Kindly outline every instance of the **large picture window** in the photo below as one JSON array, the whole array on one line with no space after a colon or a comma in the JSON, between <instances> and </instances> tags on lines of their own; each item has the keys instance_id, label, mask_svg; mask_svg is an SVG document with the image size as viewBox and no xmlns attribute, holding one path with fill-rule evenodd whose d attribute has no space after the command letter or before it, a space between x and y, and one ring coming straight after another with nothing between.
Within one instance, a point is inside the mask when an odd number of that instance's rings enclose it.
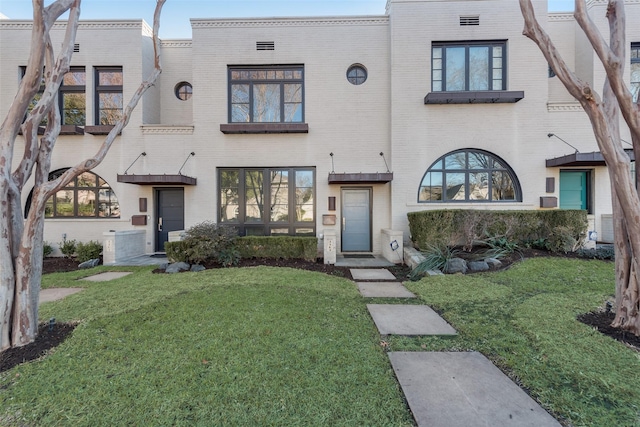
<instances>
[{"instance_id":1,"label":"large picture window","mask_svg":"<svg viewBox=\"0 0 640 427\"><path fill-rule=\"evenodd\" d=\"M267 67L229 67L229 123L302 123L304 119L303 96L304 70L303 66L271 66Z\"/></svg>"},{"instance_id":2,"label":"large picture window","mask_svg":"<svg viewBox=\"0 0 640 427\"><path fill-rule=\"evenodd\" d=\"M631 48L631 88L632 93L634 102L637 102L640 91L640 43L632 43Z\"/></svg>"},{"instance_id":3,"label":"large picture window","mask_svg":"<svg viewBox=\"0 0 640 427\"><path fill-rule=\"evenodd\" d=\"M241 235L315 235L315 168L239 168L230 169L224 168L218 170L219 204L219 223L237 226Z\"/></svg>"},{"instance_id":4,"label":"large picture window","mask_svg":"<svg viewBox=\"0 0 640 427\"><path fill-rule=\"evenodd\" d=\"M432 92L451 91L471 91L506 90L506 41L492 41L490 42L460 42L432 43Z\"/></svg>"},{"instance_id":5,"label":"large picture window","mask_svg":"<svg viewBox=\"0 0 640 427\"><path fill-rule=\"evenodd\" d=\"M96 118L95 125L113 125L122 117L123 109L123 72L122 67L98 67L95 75L96 83Z\"/></svg>"},{"instance_id":6,"label":"large picture window","mask_svg":"<svg viewBox=\"0 0 640 427\"><path fill-rule=\"evenodd\" d=\"M114 192L107 182L98 175L92 172L84 172L72 180L69 184L47 200L45 207L45 218L120 218L120 211L118 200ZM49 173L49 181L56 179L69 169L65 168ZM32 194L29 194L25 209L25 218L30 209Z\"/></svg>"},{"instance_id":7,"label":"large picture window","mask_svg":"<svg viewBox=\"0 0 640 427\"><path fill-rule=\"evenodd\" d=\"M479 150L466 149L452 152L440 158L429 167L421 182L417 202L491 202L522 201L520 186L513 170L500 158L490 153Z\"/></svg>"}]
</instances>

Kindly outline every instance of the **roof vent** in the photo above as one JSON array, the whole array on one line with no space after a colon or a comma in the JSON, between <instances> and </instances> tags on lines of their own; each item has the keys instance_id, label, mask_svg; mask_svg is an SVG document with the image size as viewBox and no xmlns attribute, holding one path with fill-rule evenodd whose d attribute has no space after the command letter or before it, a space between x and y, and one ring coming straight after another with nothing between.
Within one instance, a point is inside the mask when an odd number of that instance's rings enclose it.
<instances>
[{"instance_id":1,"label":"roof vent","mask_svg":"<svg viewBox=\"0 0 640 427\"><path fill-rule=\"evenodd\" d=\"M74 53L76 53L80 52L80 45L79 43L75 43L74 46Z\"/></svg>"},{"instance_id":2,"label":"roof vent","mask_svg":"<svg viewBox=\"0 0 640 427\"><path fill-rule=\"evenodd\" d=\"M479 14L474 16L460 16L460 26L479 26L480 22Z\"/></svg>"},{"instance_id":3,"label":"roof vent","mask_svg":"<svg viewBox=\"0 0 640 427\"><path fill-rule=\"evenodd\" d=\"M273 50L275 49L275 45L274 41L257 41L256 44L256 50Z\"/></svg>"}]
</instances>

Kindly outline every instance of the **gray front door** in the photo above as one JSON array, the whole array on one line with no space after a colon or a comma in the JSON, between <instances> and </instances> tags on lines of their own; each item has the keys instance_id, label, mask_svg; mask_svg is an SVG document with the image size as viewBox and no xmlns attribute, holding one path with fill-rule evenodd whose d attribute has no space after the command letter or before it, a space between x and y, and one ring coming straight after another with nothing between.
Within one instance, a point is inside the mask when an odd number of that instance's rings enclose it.
<instances>
[{"instance_id":1,"label":"gray front door","mask_svg":"<svg viewBox=\"0 0 640 427\"><path fill-rule=\"evenodd\" d=\"M371 238L371 189L365 188L363 189L343 189L342 192L342 252L368 252L372 251Z\"/></svg>"},{"instance_id":2,"label":"gray front door","mask_svg":"<svg viewBox=\"0 0 640 427\"><path fill-rule=\"evenodd\" d=\"M169 189L156 189L157 212L156 213L156 227L157 231L156 240L156 251L160 252L164 252L164 244L168 239L168 232L173 231L184 230L184 192L182 188L171 188Z\"/></svg>"}]
</instances>

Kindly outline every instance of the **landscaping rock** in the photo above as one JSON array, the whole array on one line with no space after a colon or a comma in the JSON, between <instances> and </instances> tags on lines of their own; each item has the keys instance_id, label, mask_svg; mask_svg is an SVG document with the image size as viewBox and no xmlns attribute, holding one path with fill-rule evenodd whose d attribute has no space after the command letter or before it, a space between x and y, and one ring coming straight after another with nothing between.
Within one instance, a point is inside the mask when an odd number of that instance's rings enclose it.
<instances>
[{"instance_id":1,"label":"landscaping rock","mask_svg":"<svg viewBox=\"0 0 640 427\"><path fill-rule=\"evenodd\" d=\"M465 260L460 258L452 258L447 261L444 270L447 274L451 274L460 273L465 274L468 269L467 264Z\"/></svg>"},{"instance_id":2,"label":"landscaping rock","mask_svg":"<svg viewBox=\"0 0 640 427\"><path fill-rule=\"evenodd\" d=\"M206 268L204 266L200 265L192 265L190 269L191 272L198 272L206 270Z\"/></svg>"},{"instance_id":3,"label":"landscaping rock","mask_svg":"<svg viewBox=\"0 0 640 427\"><path fill-rule=\"evenodd\" d=\"M86 269L95 267L100 263L100 259L98 258L94 259L92 259L79 264L78 268L81 269Z\"/></svg>"},{"instance_id":4,"label":"landscaping rock","mask_svg":"<svg viewBox=\"0 0 640 427\"><path fill-rule=\"evenodd\" d=\"M476 272L485 271L489 270L489 266L487 262L483 261L472 261L468 263L468 267L471 272Z\"/></svg>"},{"instance_id":5,"label":"landscaping rock","mask_svg":"<svg viewBox=\"0 0 640 427\"><path fill-rule=\"evenodd\" d=\"M499 260L495 258L488 258L484 260L491 268L498 268L502 266L502 262Z\"/></svg>"},{"instance_id":6,"label":"landscaping rock","mask_svg":"<svg viewBox=\"0 0 640 427\"><path fill-rule=\"evenodd\" d=\"M177 273L183 271L187 271L192 267L188 264L184 262L176 262L178 263L173 263L168 265L165 271L167 273Z\"/></svg>"},{"instance_id":7,"label":"landscaping rock","mask_svg":"<svg viewBox=\"0 0 640 427\"><path fill-rule=\"evenodd\" d=\"M163 263L158 266L158 269L165 270L166 270L169 265L169 263Z\"/></svg>"}]
</instances>

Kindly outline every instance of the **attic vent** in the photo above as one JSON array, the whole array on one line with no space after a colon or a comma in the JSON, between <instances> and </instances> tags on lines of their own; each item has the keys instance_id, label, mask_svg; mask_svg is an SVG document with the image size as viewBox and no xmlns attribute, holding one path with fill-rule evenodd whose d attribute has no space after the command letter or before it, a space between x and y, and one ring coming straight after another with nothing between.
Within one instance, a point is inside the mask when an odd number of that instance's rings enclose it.
<instances>
[{"instance_id":1,"label":"attic vent","mask_svg":"<svg viewBox=\"0 0 640 427\"><path fill-rule=\"evenodd\" d=\"M74 53L76 53L80 52L80 45L81 44L77 43L75 44L74 45Z\"/></svg>"},{"instance_id":2,"label":"attic vent","mask_svg":"<svg viewBox=\"0 0 640 427\"><path fill-rule=\"evenodd\" d=\"M479 26L480 22L480 19L478 15L474 16L460 16L460 26Z\"/></svg>"},{"instance_id":3,"label":"attic vent","mask_svg":"<svg viewBox=\"0 0 640 427\"><path fill-rule=\"evenodd\" d=\"M274 50L275 48L275 43L272 41L257 41L256 44L256 50Z\"/></svg>"}]
</instances>

